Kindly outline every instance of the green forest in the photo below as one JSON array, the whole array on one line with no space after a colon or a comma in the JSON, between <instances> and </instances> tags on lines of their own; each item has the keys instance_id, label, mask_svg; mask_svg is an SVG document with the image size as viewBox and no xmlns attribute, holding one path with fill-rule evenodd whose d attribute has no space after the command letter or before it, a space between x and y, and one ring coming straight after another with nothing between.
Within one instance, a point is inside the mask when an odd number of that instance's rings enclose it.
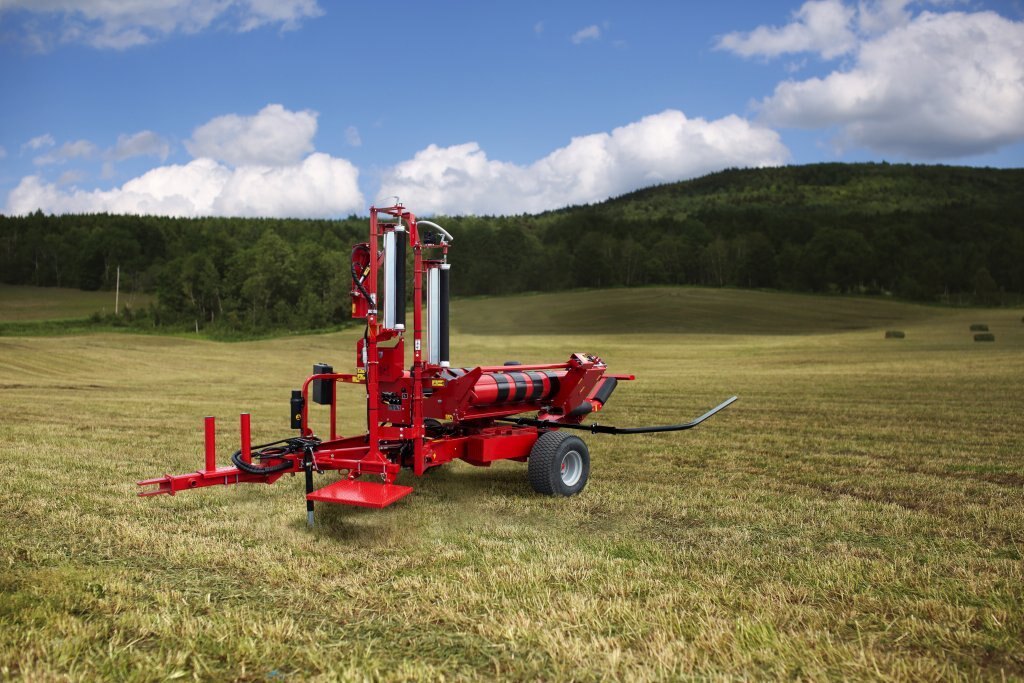
<instances>
[{"instance_id":1,"label":"green forest","mask_svg":"<svg viewBox=\"0 0 1024 683\"><path fill-rule=\"evenodd\" d=\"M452 285L454 295L490 295L583 288L678 284L888 296L927 302L994 305L1020 303L1024 294L1024 170L885 164L828 164L725 171L692 180L647 188L597 204L572 207L537 215L432 217L454 235ZM112 289L120 267L122 290L156 294L156 305L124 313L137 325L193 327L250 332L272 329L314 329L334 326L348 319L349 247L367 237L367 218L354 216L339 220L180 218L116 215L48 215L38 212L25 216L0 216L0 280L9 284L70 287L87 290Z\"/></svg>"}]
</instances>

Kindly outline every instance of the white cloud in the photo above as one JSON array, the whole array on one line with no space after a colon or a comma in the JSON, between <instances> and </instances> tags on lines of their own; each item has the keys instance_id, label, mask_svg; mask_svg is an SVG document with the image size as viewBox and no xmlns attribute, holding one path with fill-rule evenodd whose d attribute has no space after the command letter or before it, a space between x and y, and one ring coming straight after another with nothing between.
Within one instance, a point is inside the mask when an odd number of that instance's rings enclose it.
<instances>
[{"instance_id":1,"label":"white cloud","mask_svg":"<svg viewBox=\"0 0 1024 683\"><path fill-rule=\"evenodd\" d=\"M170 144L163 138L153 131L145 130L131 135L122 134L118 136L116 144L113 149L109 151L109 156L115 160L120 161L130 158L141 156L153 156L165 161L170 151Z\"/></svg>"},{"instance_id":2,"label":"white cloud","mask_svg":"<svg viewBox=\"0 0 1024 683\"><path fill-rule=\"evenodd\" d=\"M570 37L571 43L578 45L586 41L599 39L601 35L601 29L596 25L590 25L579 30Z\"/></svg>"},{"instance_id":3,"label":"white cloud","mask_svg":"<svg viewBox=\"0 0 1024 683\"><path fill-rule=\"evenodd\" d=\"M849 52L857 46L857 37L850 27L856 11L837 0L808 0L794 14L792 22L781 27L759 26L749 33L733 32L719 38L716 48L728 50L745 57L759 56L774 57L784 54L810 51L819 53L826 58L832 58Z\"/></svg>"},{"instance_id":4,"label":"white cloud","mask_svg":"<svg viewBox=\"0 0 1024 683\"><path fill-rule=\"evenodd\" d=\"M87 140L82 139L65 143L60 147L40 156L34 158L32 162L39 166L64 163L69 160L87 158L94 156L97 150L97 146Z\"/></svg>"},{"instance_id":5,"label":"white cloud","mask_svg":"<svg viewBox=\"0 0 1024 683\"><path fill-rule=\"evenodd\" d=\"M192 139L185 142L185 146L194 157L206 157L222 161L234 166L257 165L277 166L293 164L314 149L312 141L317 129L317 113L308 110L293 112L278 104L270 104L253 116L240 116L233 114L218 117L199 127L193 133Z\"/></svg>"},{"instance_id":6,"label":"white cloud","mask_svg":"<svg viewBox=\"0 0 1024 683\"><path fill-rule=\"evenodd\" d=\"M687 118L681 111L668 110L611 131L573 138L568 145L527 166L489 159L476 142L442 148L432 145L384 172L380 195L397 195L422 212L462 214L503 214L541 211L573 204L599 201L646 185L675 181L734 166L765 166L783 164L790 155L776 132L732 115L713 121Z\"/></svg>"},{"instance_id":7,"label":"white cloud","mask_svg":"<svg viewBox=\"0 0 1024 683\"><path fill-rule=\"evenodd\" d=\"M1 146L0 147L0 159L3 159L7 157L7 151L5 147Z\"/></svg>"},{"instance_id":8,"label":"white cloud","mask_svg":"<svg viewBox=\"0 0 1024 683\"><path fill-rule=\"evenodd\" d=\"M47 147L55 146L56 142L52 135L47 133L30 139L22 145L22 149L38 150Z\"/></svg>"},{"instance_id":9,"label":"white cloud","mask_svg":"<svg viewBox=\"0 0 1024 683\"><path fill-rule=\"evenodd\" d=\"M66 191L35 176L25 177L9 195L5 214L25 214L39 209L52 213L92 213L101 212L183 216L219 215L223 216L312 217L345 215L363 208L363 198L358 188L358 170L348 161L317 153L293 165L275 167L249 166L232 169L211 159L197 159L186 165L174 165L159 167L114 189L85 191L76 189Z\"/></svg>"},{"instance_id":10,"label":"white cloud","mask_svg":"<svg viewBox=\"0 0 1024 683\"><path fill-rule=\"evenodd\" d=\"M347 144L354 147L359 147L362 143L361 137L358 128L354 126L348 126L345 131L345 139Z\"/></svg>"},{"instance_id":11,"label":"white cloud","mask_svg":"<svg viewBox=\"0 0 1024 683\"><path fill-rule=\"evenodd\" d=\"M40 209L52 213L97 212L189 216L219 215L237 216L317 217L342 215L363 209L363 198L358 187L358 169L347 160L313 152L312 140L318 127L315 112L290 112L280 105L269 105L254 116L222 115L197 128L186 147L197 159L185 165L163 165L110 190L61 189L64 184L76 182L80 177L66 174L54 185L37 176L26 176L7 198L7 213L25 213ZM119 137L116 145L105 154L104 179L113 176L112 160L122 160L133 156L150 155L166 158L170 145L157 134L149 130ZM77 140L48 153L57 159L92 155L97 150L92 143Z\"/></svg>"},{"instance_id":12,"label":"white cloud","mask_svg":"<svg viewBox=\"0 0 1024 683\"><path fill-rule=\"evenodd\" d=\"M321 16L323 12L316 0L135 0L124 2L112 0L3 0L0 4L0 16L15 9L52 20L52 26L45 28L34 15L17 27L28 45L39 51L49 50L55 43L83 43L97 48L124 49L154 41L176 33L193 34L215 26L247 31L266 25L280 25L283 31L297 28L303 20Z\"/></svg>"},{"instance_id":13,"label":"white cloud","mask_svg":"<svg viewBox=\"0 0 1024 683\"><path fill-rule=\"evenodd\" d=\"M268 24L281 24L282 30L295 30L300 26L303 19L320 17L325 13L318 5L317 0L247 0L239 5L241 17L239 31L249 31Z\"/></svg>"},{"instance_id":14,"label":"white cloud","mask_svg":"<svg viewBox=\"0 0 1024 683\"><path fill-rule=\"evenodd\" d=\"M541 35L544 31L545 26L543 21L539 21L534 24L533 28L533 32L537 35Z\"/></svg>"},{"instance_id":15,"label":"white cloud","mask_svg":"<svg viewBox=\"0 0 1024 683\"><path fill-rule=\"evenodd\" d=\"M912 15L906 8L913 0L861 0L858 5L857 19L860 30L864 33L871 34L883 33L894 28L905 25L910 21Z\"/></svg>"},{"instance_id":16,"label":"white cloud","mask_svg":"<svg viewBox=\"0 0 1024 683\"><path fill-rule=\"evenodd\" d=\"M845 70L835 71L826 77L780 83L760 105L762 116L768 124L807 128L839 127L845 140L877 150L921 158L947 158L985 153L1024 138L1024 22L1011 21L991 12L933 14L926 11L905 24L864 42L857 52L855 64Z\"/></svg>"}]
</instances>

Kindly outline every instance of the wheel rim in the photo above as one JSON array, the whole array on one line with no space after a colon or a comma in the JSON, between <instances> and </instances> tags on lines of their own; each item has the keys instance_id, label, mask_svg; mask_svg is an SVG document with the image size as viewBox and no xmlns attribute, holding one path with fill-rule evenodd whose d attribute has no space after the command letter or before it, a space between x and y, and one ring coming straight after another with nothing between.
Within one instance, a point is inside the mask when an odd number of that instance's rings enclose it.
<instances>
[{"instance_id":1,"label":"wheel rim","mask_svg":"<svg viewBox=\"0 0 1024 683\"><path fill-rule=\"evenodd\" d=\"M563 484L568 487L573 487L578 483L582 475L583 469L582 457L579 452L574 450L566 453L563 457L560 466L560 477Z\"/></svg>"}]
</instances>

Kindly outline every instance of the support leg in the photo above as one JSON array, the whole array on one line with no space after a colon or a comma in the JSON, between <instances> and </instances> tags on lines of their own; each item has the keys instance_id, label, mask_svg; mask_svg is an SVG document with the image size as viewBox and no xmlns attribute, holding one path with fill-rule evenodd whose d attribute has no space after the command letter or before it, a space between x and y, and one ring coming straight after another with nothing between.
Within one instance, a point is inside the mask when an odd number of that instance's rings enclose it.
<instances>
[{"instance_id":1,"label":"support leg","mask_svg":"<svg viewBox=\"0 0 1024 683\"><path fill-rule=\"evenodd\" d=\"M307 447L304 454L303 465L305 472L305 487L307 496L313 492L313 458L312 449ZM307 498L306 502L307 518L307 524L310 529L314 526L314 501Z\"/></svg>"}]
</instances>

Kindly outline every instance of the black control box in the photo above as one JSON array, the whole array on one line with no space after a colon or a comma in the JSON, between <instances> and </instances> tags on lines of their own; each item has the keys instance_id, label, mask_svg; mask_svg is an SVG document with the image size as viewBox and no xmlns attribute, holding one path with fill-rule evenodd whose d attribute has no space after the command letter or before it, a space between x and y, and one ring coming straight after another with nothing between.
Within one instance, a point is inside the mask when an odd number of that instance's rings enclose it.
<instances>
[{"instance_id":1,"label":"black control box","mask_svg":"<svg viewBox=\"0 0 1024 683\"><path fill-rule=\"evenodd\" d=\"M331 405L334 395L334 380L329 380L315 379L312 383L312 401L317 404L324 405ZM313 374L330 374L334 372L333 366L324 363L318 363L313 366Z\"/></svg>"}]
</instances>

